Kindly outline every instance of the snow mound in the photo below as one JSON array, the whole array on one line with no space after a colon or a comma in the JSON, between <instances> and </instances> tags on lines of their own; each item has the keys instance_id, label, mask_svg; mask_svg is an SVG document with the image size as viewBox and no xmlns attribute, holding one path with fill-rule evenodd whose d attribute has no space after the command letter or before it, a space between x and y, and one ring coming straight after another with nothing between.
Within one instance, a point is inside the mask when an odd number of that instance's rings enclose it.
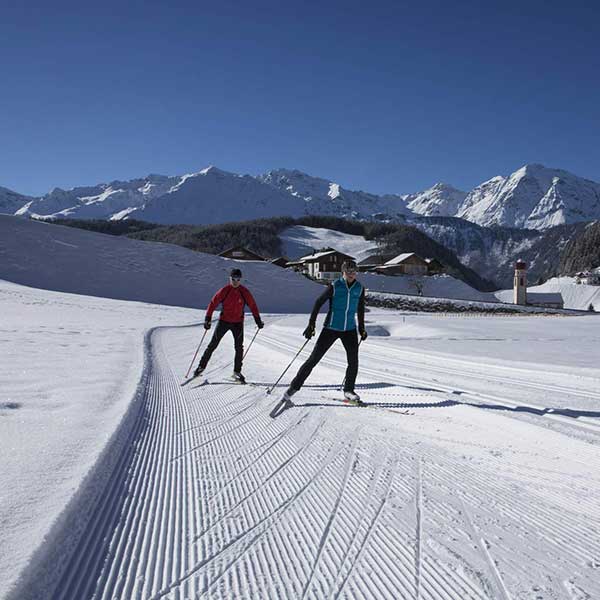
<instances>
[{"instance_id":1,"label":"snow mound","mask_svg":"<svg viewBox=\"0 0 600 600\"><path fill-rule=\"evenodd\" d=\"M241 262L196 252L177 246L105 235L68 227L9 216L0 215L0 278L31 287L124 300L130 300L182 307L205 308L215 291L227 282L229 270L234 266L241 267L245 284L252 291L262 312L290 312L307 311L322 288L298 274L264 262Z\"/></svg>"},{"instance_id":2,"label":"snow mound","mask_svg":"<svg viewBox=\"0 0 600 600\"><path fill-rule=\"evenodd\" d=\"M418 295L418 286L422 286L422 295L426 297L443 298L477 301L498 301L493 293L479 292L464 282L449 275L438 275L422 277L406 275L402 276L391 276L369 273L360 273L359 278L368 290L372 292L379 292Z\"/></svg>"}]
</instances>

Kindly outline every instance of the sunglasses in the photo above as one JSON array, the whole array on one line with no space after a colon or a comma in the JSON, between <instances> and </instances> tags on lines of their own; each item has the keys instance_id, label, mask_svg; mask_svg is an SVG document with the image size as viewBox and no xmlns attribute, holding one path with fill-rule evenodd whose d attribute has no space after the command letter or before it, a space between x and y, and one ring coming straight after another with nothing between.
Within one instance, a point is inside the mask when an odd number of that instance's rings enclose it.
<instances>
[{"instance_id":1,"label":"sunglasses","mask_svg":"<svg viewBox=\"0 0 600 600\"><path fill-rule=\"evenodd\" d=\"M234 276L230 277L232 281L237 281L237 282L241 281L241 277L232 277Z\"/></svg>"},{"instance_id":2,"label":"sunglasses","mask_svg":"<svg viewBox=\"0 0 600 600\"><path fill-rule=\"evenodd\" d=\"M345 273L346 272L348 274L356 274L357 271L354 269L346 269Z\"/></svg>"}]
</instances>

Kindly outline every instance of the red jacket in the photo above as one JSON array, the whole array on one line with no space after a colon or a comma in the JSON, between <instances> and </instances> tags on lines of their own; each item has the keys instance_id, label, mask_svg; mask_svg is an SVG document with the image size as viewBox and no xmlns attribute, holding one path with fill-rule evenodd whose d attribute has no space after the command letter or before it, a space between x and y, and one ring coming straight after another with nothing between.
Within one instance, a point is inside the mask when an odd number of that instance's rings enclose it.
<instances>
[{"instance_id":1,"label":"red jacket","mask_svg":"<svg viewBox=\"0 0 600 600\"><path fill-rule=\"evenodd\" d=\"M230 284L228 284L216 292L206 310L205 320L210 320L214 311L218 305L222 303L222 308L220 316L220 320L231 323L236 323L243 322L244 318L244 306L247 304L256 320L260 319L259 311L255 301L250 291L242 285L235 288Z\"/></svg>"}]
</instances>

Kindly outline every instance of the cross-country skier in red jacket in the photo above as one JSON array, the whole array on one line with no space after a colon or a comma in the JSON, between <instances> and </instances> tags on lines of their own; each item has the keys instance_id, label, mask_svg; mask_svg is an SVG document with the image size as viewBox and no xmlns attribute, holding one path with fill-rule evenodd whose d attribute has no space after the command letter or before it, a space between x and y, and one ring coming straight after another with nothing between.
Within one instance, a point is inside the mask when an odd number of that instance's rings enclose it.
<instances>
[{"instance_id":1,"label":"cross-country skier in red jacket","mask_svg":"<svg viewBox=\"0 0 600 600\"><path fill-rule=\"evenodd\" d=\"M235 352L233 377L241 383L245 383L245 377L241 374L243 351L243 335L244 307L248 305L253 315L258 329L264 328L257 305L251 293L245 286L241 285L242 274L240 269L235 268L230 271L230 283L218 290L212 299L206 311L204 327L207 331L211 326L212 314L218 305L222 305L219 321L211 340L200 360L199 364L194 373L194 377L200 376L205 369L214 351L227 331L231 331L234 338Z\"/></svg>"}]
</instances>

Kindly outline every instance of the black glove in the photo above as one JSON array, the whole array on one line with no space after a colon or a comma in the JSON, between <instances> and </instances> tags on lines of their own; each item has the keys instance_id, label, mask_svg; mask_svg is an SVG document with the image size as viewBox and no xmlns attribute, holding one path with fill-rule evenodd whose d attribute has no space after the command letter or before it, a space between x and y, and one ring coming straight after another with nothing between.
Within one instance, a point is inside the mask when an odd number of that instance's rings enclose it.
<instances>
[{"instance_id":1,"label":"black glove","mask_svg":"<svg viewBox=\"0 0 600 600\"><path fill-rule=\"evenodd\" d=\"M362 341L366 340L368 336L367 332L365 329L361 329L359 332L360 337Z\"/></svg>"},{"instance_id":2,"label":"black glove","mask_svg":"<svg viewBox=\"0 0 600 600\"><path fill-rule=\"evenodd\" d=\"M303 335L306 339L311 339L315 334L315 328L314 324L309 324L307 328L304 330Z\"/></svg>"},{"instance_id":3,"label":"black glove","mask_svg":"<svg viewBox=\"0 0 600 600\"><path fill-rule=\"evenodd\" d=\"M264 326L264 322L259 318L255 318L255 322L258 329L262 329Z\"/></svg>"},{"instance_id":4,"label":"black glove","mask_svg":"<svg viewBox=\"0 0 600 600\"><path fill-rule=\"evenodd\" d=\"M211 321L212 320L209 319L205 320L204 325L205 330L209 330L211 327Z\"/></svg>"}]
</instances>

